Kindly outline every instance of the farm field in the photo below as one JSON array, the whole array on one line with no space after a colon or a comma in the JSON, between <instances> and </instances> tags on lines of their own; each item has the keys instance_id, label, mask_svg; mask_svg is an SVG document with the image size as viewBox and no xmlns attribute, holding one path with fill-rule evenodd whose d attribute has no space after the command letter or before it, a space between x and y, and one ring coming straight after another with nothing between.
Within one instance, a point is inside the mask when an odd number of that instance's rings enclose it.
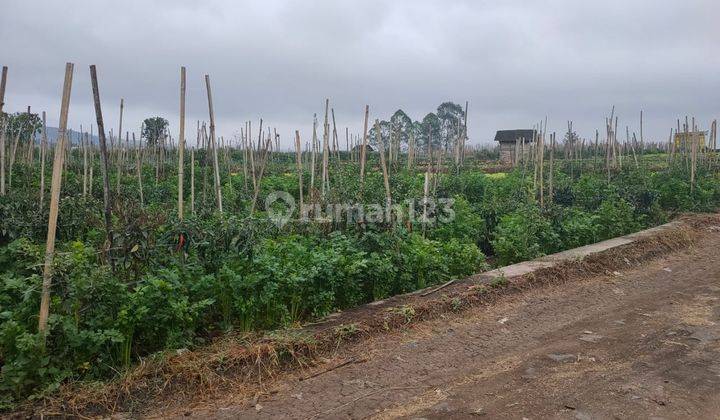
<instances>
[{"instance_id":1,"label":"farm field","mask_svg":"<svg viewBox=\"0 0 720 420\"><path fill-rule=\"evenodd\" d=\"M720 149L718 141L720 2L707 0L507 1L226 0L184 1L1 0L0 13L0 419L271 418L313 419L568 418L720 419L720 262Z\"/></svg>"},{"instance_id":2,"label":"farm field","mask_svg":"<svg viewBox=\"0 0 720 420\"><path fill-rule=\"evenodd\" d=\"M500 163L497 149L467 146L467 107L445 102L421 122L414 122L400 110L385 121L369 122L366 108L363 133L340 140L332 109L326 100L323 127L315 121L312 135L303 139L296 131L295 150L281 150L277 135L248 122L233 142L215 137L209 82L210 124L198 122L193 143L182 132L176 140L161 117L145 119L139 136L107 137L101 123L97 144L86 131L49 140L40 115L28 113L5 114L2 134L3 174L0 202L0 356L2 363L0 406L6 410L31 407L83 389L103 387L95 381L118 381L174 355L203 348L230 338L240 346L270 331L290 331L334 312L465 277L481 271L604 240L667 222L682 212L713 212L720 203L719 156L703 144L618 140L610 123L605 141L585 142L570 127L560 141L539 122L534 139L526 144L517 142L512 162ZM131 408L134 396L76 407L99 414ZM709 144L716 144L716 123L711 124ZM686 124L679 133L697 129Z\"/></svg>"},{"instance_id":3,"label":"farm field","mask_svg":"<svg viewBox=\"0 0 720 420\"><path fill-rule=\"evenodd\" d=\"M720 380L717 375L718 311L720 264L712 256L720 244L720 219L716 215L693 218L698 228L684 227L676 233L694 236L693 247L664 252L659 257L639 263L635 258L649 249L647 245L619 251L615 273L590 274L581 271L541 287L528 287L526 279L509 279L515 291L490 304L416 323L412 327L353 343L312 367L279 376L255 388L238 388L206 401L154 409L154 415L183 415L193 418L246 418L250 419L289 418L454 419L477 418L712 418L720 409Z\"/></svg>"}]
</instances>

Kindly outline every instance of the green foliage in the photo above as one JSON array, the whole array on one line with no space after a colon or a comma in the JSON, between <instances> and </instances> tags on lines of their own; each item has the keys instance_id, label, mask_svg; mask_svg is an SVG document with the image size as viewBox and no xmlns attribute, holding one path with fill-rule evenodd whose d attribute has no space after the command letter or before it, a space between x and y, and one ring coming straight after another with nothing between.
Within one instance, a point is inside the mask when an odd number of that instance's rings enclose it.
<instances>
[{"instance_id":1,"label":"green foliage","mask_svg":"<svg viewBox=\"0 0 720 420\"><path fill-rule=\"evenodd\" d=\"M141 135L141 138L146 140L148 146L152 146L158 143L160 137L164 135L165 131L169 125L169 121L164 118L157 116L156 117L146 118L143 123Z\"/></svg>"},{"instance_id":2,"label":"green foliage","mask_svg":"<svg viewBox=\"0 0 720 420\"><path fill-rule=\"evenodd\" d=\"M228 151L229 163L220 164L225 213L216 212L212 169L204 150L196 151L195 214L187 201L184 221L176 217L177 178L173 176L177 162L168 161L157 173L149 160L142 168L144 203L140 204L137 177L123 174L120 191L115 193L116 170L110 171L114 200L112 249L107 251L102 211L101 171L96 161L92 194L82 197L82 157L72 150L63 177L48 334L45 341L36 332L48 206L39 207L39 171L18 161L13 169L13 186L0 202L0 406L8 407L30 396L50 391L65 381L106 379L152 353L203 345L225 331L273 329L303 322L336 311L465 276L486 268L485 253L495 265L503 265L621 235L661 222L681 211L713 211L720 202L720 179L702 166L693 188L683 165L652 172L627 168L610 174L574 169L573 177L559 163L554 172L554 196L541 211L537 204L531 169L489 175L470 168L437 174L430 187L433 198L453 198L451 220L428 224L407 221L409 210L403 210L401 223L363 224L345 220L304 224L294 220L280 229L265 216L264 197L276 190L300 198L294 154L272 154L261 182L257 211L251 216L252 182L243 178L241 150ZM376 153L370 156L365 182L358 183L359 164L344 162L331 169L331 191L321 203L383 203L386 195ZM384 135L404 142L414 133L420 150L430 131L438 147L462 116L452 103L425 118L422 125L398 110L382 128ZM423 197L424 172L406 170L401 162L391 168L390 187L394 204ZM146 125L146 137L156 139L168 124L160 119ZM303 175L306 204L310 196L308 164ZM413 308L399 308L399 312L411 320ZM189 165L186 169L186 201L189 196ZM316 188L319 184L319 163L316 168ZM469 157L491 156L480 151ZM501 279L492 286L499 287L507 280Z\"/></svg>"},{"instance_id":3,"label":"green foliage","mask_svg":"<svg viewBox=\"0 0 720 420\"><path fill-rule=\"evenodd\" d=\"M37 113L19 112L12 114L8 114L3 112L0 120L4 126L6 135L6 144L13 142L16 137L22 142L26 142L36 134L40 132L42 127L42 121Z\"/></svg>"},{"instance_id":4,"label":"green foliage","mask_svg":"<svg viewBox=\"0 0 720 420\"><path fill-rule=\"evenodd\" d=\"M472 208L470 204L464 197L459 195L455 197L452 207L454 217L451 221L444 223L440 223L437 228L432 231L432 237L440 241L448 241L452 239L458 239L464 242L479 244L483 240L485 232L485 221L479 213Z\"/></svg>"},{"instance_id":5,"label":"green foliage","mask_svg":"<svg viewBox=\"0 0 720 420\"><path fill-rule=\"evenodd\" d=\"M597 211L598 231L599 239L607 239L623 235L638 230L642 227L643 222L641 218L636 217L634 208L628 201L616 196L612 196L603 201Z\"/></svg>"},{"instance_id":6,"label":"green foliage","mask_svg":"<svg viewBox=\"0 0 720 420\"><path fill-rule=\"evenodd\" d=\"M570 208L563 212L559 231L561 243L563 248L573 248L593 243L598 241L600 228L599 224L600 218L597 214L576 208Z\"/></svg>"},{"instance_id":7,"label":"green foliage","mask_svg":"<svg viewBox=\"0 0 720 420\"><path fill-rule=\"evenodd\" d=\"M520 261L532 259L555 251L558 247L558 236L553 229L549 221L541 215L539 208L535 206L525 206L515 211L503 216L493 233L492 244L499 262L502 266Z\"/></svg>"}]
</instances>

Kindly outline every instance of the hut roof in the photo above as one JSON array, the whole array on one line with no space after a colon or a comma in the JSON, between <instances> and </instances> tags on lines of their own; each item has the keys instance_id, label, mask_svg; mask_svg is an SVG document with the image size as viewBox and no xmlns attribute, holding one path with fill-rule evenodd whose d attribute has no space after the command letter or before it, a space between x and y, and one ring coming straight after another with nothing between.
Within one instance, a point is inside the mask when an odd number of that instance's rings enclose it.
<instances>
[{"instance_id":1,"label":"hut roof","mask_svg":"<svg viewBox=\"0 0 720 420\"><path fill-rule=\"evenodd\" d=\"M370 152L374 152L378 149L374 146L370 144L366 144L366 151ZM360 144L353 146L352 150L357 151L355 150L360 150L362 149L362 145Z\"/></svg>"},{"instance_id":2,"label":"hut roof","mask_svg":"<svg viewBox=\"0 0 720 420\"><path fill-rule=\"evenodd\" d=\"M503 143L515 143L517 139L525 139L525 142L533 142L535 138L536 131L532 129L515 129L513 130L501 130L497 131L494 140Z\"/></svg>"}]
</instances>

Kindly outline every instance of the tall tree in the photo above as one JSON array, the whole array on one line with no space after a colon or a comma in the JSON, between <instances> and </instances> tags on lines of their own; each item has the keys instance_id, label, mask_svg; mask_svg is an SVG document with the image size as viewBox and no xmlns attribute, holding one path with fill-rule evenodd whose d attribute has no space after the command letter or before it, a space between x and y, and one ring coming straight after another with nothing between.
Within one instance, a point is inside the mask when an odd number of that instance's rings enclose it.
<instances>
[{"instance_id":1,"label":"tall tree","mask_svg":"<svg viewBox=\"0 0 720 420\"><path fill-rule=\"evenodd\" d=\"M416 137L417 147L427 151L427 147L430 141L434 149L440 147L442 143L441 134L441 121L435 113L429 113L423 118L422 122L418 125L419 129L419 133Z\"/></svg>"},{"instance_id":2,"label":"tall tree","mask_svg":"<svg viewBox=\"0 0 720 420\"><path fill-rule=\"evenodd\" d=\"M464 111L461 105L451 102L443 102L437 109L437 116L440 121L440 135L443 146L447 149L452 145L463 130L464 118Z\"/></svg>"},{"instance_id":3,"label":"tall tree","mask_svg":"<svg viewBox=\"0 0 720 420\"><path fill-rule=\"evenodd\" d=\"M399 139L400 145L407 146L410 138L413 127L413 123L410 117L402 110L398 109L392 116L390 119L390 128L396 143Z\"/></svg>"},{"instance_id":4,"label":"tall tree","mask_svg":"<svg viewBox=\"0 0 720 420\"><path fill-rule=\"evenodd\" d=\"M390 122L386 121L381 121L376 124L379 126L380 137L382 138L384 146L387 148L387 144L389 140L390 134ZM375 146L378 146L378 132L377 128L368 131L368 143Z\"/></svg>"},{"instance_id":5,"label":"tall tree","mask_svg":"<svg viewBox=\"0 0 720 420\"><path fill-rule=\"evenodd\" d=\"M158 116L145 119L143 123L142 133L142 137L146 140L148 146L152 146L156 144L165 131L169 124L168 120Z\"/></svg>"}]
</instances>

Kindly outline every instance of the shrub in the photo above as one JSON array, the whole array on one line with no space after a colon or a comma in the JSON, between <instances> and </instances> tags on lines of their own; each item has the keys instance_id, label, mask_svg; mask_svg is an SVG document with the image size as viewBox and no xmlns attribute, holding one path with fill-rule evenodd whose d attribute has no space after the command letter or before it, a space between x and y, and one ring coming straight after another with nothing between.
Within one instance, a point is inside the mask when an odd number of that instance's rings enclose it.
<instances>
[{"instance_id":1,"label":"shrub","mask_svg":"<svg viewBox=\"0 0 720 420\"><path fill-rule=\"evenodd\" d=\"M612 196L602 202L596 212L598 227L599 240L621 236L639 230L642 226L641 221L636 217L633 206L625 200L617 196Z\"/></svg>"},{"instance_id":2,"label":"shrub","mask_svg":"<svg viewBox=\"0 0 720 420\"><path fill-rule=\"evenodd\" d=\"M492 245L499 264L504 265L535 258L552 252L557 248L558 238L548 220L542 217L539 210L536 206L526 206L521 209L502 217L493 234Z\"/></svg>"}]
</instances>

